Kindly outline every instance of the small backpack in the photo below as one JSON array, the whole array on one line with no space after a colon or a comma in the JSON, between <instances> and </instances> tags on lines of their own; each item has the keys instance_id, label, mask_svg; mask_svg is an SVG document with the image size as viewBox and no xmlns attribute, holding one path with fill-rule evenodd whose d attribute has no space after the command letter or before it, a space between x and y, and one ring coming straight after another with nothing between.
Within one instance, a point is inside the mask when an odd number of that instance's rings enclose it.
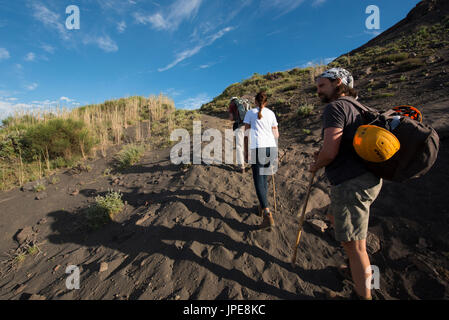
<instances>
[{"instance_id":1,"label":"small backpack","mask_svg":"<svg viewBox=\"0 0 449 320\"><path fill-rule=\"evenodd\" d=\"M432 167L437 159L439 148L439 137L437 133L433 128L400 113L397 108L381 113L374 109L365 106L352 97L342 97L338 100L344 100L349 102L360 111L364 124L368 124L378 126L388 130L396 136L401 145L400 149L393 157L386 161L379 163L375 163L364 160L367 168L377 176L390 181L401 182L411 179L418 178L427 173ZM401 117L398 122L398 115Z\"/></svg>"},{"instance_id":2,"label":"small backpack","mask_svg":"<svg viewBox=\"0 0 449 320\"><path fill-rule=\"evenodd\" d=\"M233 100L236 106L238 118L236 121L239 125L243 124L244 119L247 112L248 111L251 109L249 101L247 99L239 98L240 99L235 99Z\"/></svg>"}]
</instances>

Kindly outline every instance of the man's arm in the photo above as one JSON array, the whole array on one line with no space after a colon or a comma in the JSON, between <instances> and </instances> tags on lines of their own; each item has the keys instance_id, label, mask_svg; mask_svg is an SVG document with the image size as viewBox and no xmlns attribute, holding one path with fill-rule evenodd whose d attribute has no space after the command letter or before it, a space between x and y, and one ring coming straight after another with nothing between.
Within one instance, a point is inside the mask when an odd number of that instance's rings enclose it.
<instances>
[{"instance_id":1,"label":"man's arm","mask_svg":"<svg viewBox=\"0 0 449 320\"><path fill-rule=\"evenodd\" d=\"M338 154L343 134L343 128L336 128L332 127L324 129L324 141L323 146L320 151L316 158L315 162L311 165L309 171L315 172L324 167L332 163Z\"/></svg>"}]
</instances>

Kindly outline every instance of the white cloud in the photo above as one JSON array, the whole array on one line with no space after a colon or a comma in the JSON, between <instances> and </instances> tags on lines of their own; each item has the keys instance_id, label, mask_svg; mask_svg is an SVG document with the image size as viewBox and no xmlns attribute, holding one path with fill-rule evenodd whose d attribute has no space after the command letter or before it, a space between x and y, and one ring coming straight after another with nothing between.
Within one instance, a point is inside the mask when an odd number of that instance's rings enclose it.
<instances>
[{"instance_id":1,"label":"white cloud","mask_svg":"<svg viewBox=\"0 0 449 320\"><path fill-rule=\"evenodd\" d=\"M177 54L175 60L164 68L159 68L158 71L161 72L168 70L172 68L181 62L195 55L200 52L202 48L212 45L214 42L222 37L227 33L233 30L232 26L221 30L215 34L207 38L206 41L198 45L191 49L184 50L183 52Z\"/></svg>"},{"instance_id":2,"label":"white cloud","mask_svg":"<svg viewBox=\"0 0 449 320\"><path fill-rule=\"evenodd\" d=\"M68 102L70 102L75 101L67 97L63 96L64 97L60 97L60 100Z\"/></svg>"},{"instance_id":3,"label":"white cloud","mask_svg":"<svg viewBox=\"0 0 449 320\"><path fill-rule=\"evenodd\" d=\"M125 21L122 21L118 23L117 26L117 30L119 33L123 33L126 29L127 26Z\"/></svg>"},{"instance_id":4,"label":"white cloud","mask_svg":"<svg viewBox=\"0 0 449 320\"><path fill-rule=\"evenodd\" d=\"M8 98L4 99L0 98L0 121L10 116L14 116L16 114L29 114L33 115L34 113L38 112L42 115L42 112L54 112L61 108L61 104L60 100L54 100L54 101L47 99L43 101L33 101L30 103L11 103L18 100L15 98ZM81 105L78 103L72 101L75 101L71 99L71 107L75 107Z\"/></svg>"},{"instance_id":5,"label":"white cloud","mask_svg":"<svg viewBox=\"0 0 449 320\"><path fill-rule=\"evenodd\" d=\"M364 33L372 36L376 37L382 33L382 31L378 30L373 30L367 31L368 30L364 31Z\"/></svg>"},{"instance_id":6,"label":"white cloud","mask_svg":"<svg viewBox=\"0 0 449 320\"><path fill-rule=\"evenodd\" d=\"M312 4L313 7L316 7L321 5L325 3L327 0L314 0L314 2Z\"/></svg>"},{"instance_id":7,"label":"white cloud","mask_svg":"<svg viewBox=\"0 0 449 320\"><path fill-rule=\"evenodd\" d=\"M211 101L212 100L207 94L203 93L196 96L197 97L192 97L184 100L180 102L178 107L181 109L186 109L190 110L199 109L202 105Z\"/></svg>"},{"instance_id":8,"label":"white cloud","mask_svg":"<svg viewBox=\"0 0 449 320\"><path fill-rule=\"evenodd\" d=\"M98 47L106 52L115 52L119 50L118 46L110 37L106 35L107 36L94 37L90 36L86 36L84 39L84 44L88 44L92 43L98 46Z\"/></svg>"},{"instance_id":9,"label":"white cloud","mask_svg":"<svg viewBox=\"0 0 449 320\"><path fill-rule=\"evenodd\" d=\"M38 2L32 2L31 7L32 5L33 16L38 20L44 24L44 25L57 31L63 40L69 40L69 35L65 26L62 22L63 21L65 22L64 18L49 9L42 4Z\"/></svg>"},{"instance_id":10,"label":"white cloud","mask_svg":"<svg viewBox=\"0 0 449 320\"><path fill-rule=\"evenodd\" d=\"M324 59L324 63L327 65L328 64L335 60L337 57L329 57L331 58L326 58Z\"/></svg>"},{"instance_id":11,"label":"white cloud","mask_svg":"<svg viewBox=\"0 0 449 320\"><path fill-rule=\"evenodd\" d=\"M159 68L158 71L161 72L166 71L172 68L184 60L191 57L199 52L202 48L203 47L199 45L191 49L186 50L176 55L176 59L171 63L165 67L163 68Z\"/></svg>"},{"instance_id":12,"label":"white cloud","mask_svg":"<svg viewBox=\"0 0 449 320\"><path fill-rule=\"evenodd\" d=\"M172 31L177 30L179 26L184 20L189 19L197 15L200 5L201 7L202 0L177 0L167 9L162 12L158 12L154 14L150 15L145 15L139 12L135 13L134 17L137 23L144 24L144 25L149 24L156 30L163 30Z\"/></svg>"},{"instance_id":13,"label":"white cloud","mask_svg":"<svg viewBox=\"0 0 449 320\"><path fill-rule=\"evenodd\" d=\"M31 91L35 90L38 86L38 85L37 83L33 83L31 84L26 86L26 89Z\"/></svg>"},{"instance_id":14,"label":"white cloud","mask_svg":"<svg viewBox=\"0 0 449 320\"><path fill-rule=\"evenodd\" d=\"M4 48L0 48L0 60L7 59L11 58L10 57L9 51Z\"/></svg>"},{"instance_id":15,"label":"white cloud","mask_svg":"<svg viewBox=\"0 0 449 320\"><path fill-rule=\"evenodd\" d=\"M262 0L261 3L261 7L271 9L269 8L274 8L281 12L279 16L286 14L294 10L301 5L304 1L305 0Z\"/></svg>"},{"instance_id":16,"label":"white cloud","mask_svg":"<svg viewBox=\"0 0 449 320\"><path fill-rule=\"evenodd\" d=\"M173 88L170 88L162 92L163 94L171 97L175 97L181 95L182 93L182 91L179 91Z\"/></svg>"},{"instance_id":17,"label":"white cloud","mask_svg":"<svg viewBox=\"0 0 449 320\"><path fill-rule=\"evenodd\" d=\"M30 61L28 62L34 61L36 57L34 53L32 52L30 52L26 55L25 60L26 61Z\"/></svg>"},{"instance_id":18,"label":"white cloud","mask_svg":"<svg viewBox=\"0 0 449 320\"><path fill-rule=\"evenodd\" d=\"M53 46L44 44L44 45L41 46L42 49L47 52L51 54L53 54L55 52L55 48Z\"/></svg>"},{"instance_id":19,"label":"white cloud","mask_svg":"<svg viewBox=\"0 0 449 320\"><path fill-rule=\"evenodd\" d=\"M6 99L6 101L0 99L0 120L2 120L10 116L14 116L16 114L29 113L27 114L31 113L37 109L41 110L43 106L34 105L36 104L16 103L12 103Z\"/></svg>"}]
</instances>

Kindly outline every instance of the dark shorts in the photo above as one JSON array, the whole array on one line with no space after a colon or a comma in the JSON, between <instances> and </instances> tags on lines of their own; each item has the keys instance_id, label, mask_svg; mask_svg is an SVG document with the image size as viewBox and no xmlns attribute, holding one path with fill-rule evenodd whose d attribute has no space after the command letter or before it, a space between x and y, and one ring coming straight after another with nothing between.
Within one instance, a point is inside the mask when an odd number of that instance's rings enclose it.
<instances>
[{"instance_id":1,"label":"dark shorts","mask_svg":"<svg viewBox=\"0 0 449 320\"><path fill-rule=\"evenodd\" d=\"M335 237L337 241L344 242L348 242L358 240L365 240L367 236L370 207L377 197L382 187L382 180L369 172L360 176L331 187L330 195L331 203L329 209L329 214L333 215L334 221Z\"/></svg>"}]
</instances>

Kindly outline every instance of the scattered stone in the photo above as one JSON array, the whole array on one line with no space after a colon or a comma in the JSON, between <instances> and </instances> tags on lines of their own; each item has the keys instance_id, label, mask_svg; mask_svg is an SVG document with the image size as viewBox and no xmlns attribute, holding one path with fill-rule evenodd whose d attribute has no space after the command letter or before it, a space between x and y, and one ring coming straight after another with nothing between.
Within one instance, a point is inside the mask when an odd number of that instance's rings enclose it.
<instances>
[{"instance_id":1,"label":"scattered stone","mask_svg":"<svg viewBox=\"0 0 449 320\"><path fill-rule=\"evenodd\" d=\"M419 270L428 274L432 274L437 277L439 277L439 273L436 270L432 265L431 262L429 262L425 261L425 257L424 257L417 255L411 255L410 258L413 263Z\"/></svg>"},{"instance_id":2,"label":"scattered stone","mask_svg":"<svg viewBox=\"0 0 449 320\"><path fill-rule=\"evenodd\" d=\"M319 232L324 233L328 227L328 226L324 221L316 219L311 219L313 220L307 220L307 221L312 227L314 229Z\"/></svg>"},{"instance_id":3,"label":"scattered stone","mask_svg":"<svg viewBox=\"0 0 449 320\"><path fill-rule=\"evenodd\" d=\"M58 271L61 266L60 265L56 265L53 269L54 272Z\"/></svg>"},{"instance_id":4,"label":"scattered stone","mask_svg":"<svg viewBox=\"0 0 449 320\"><path fill-rule=\"evenodd\" d=\"M39 225L43 224L47 222L47 219L45 218L40 219L37 223Z\"/></svg>"},{"instance_id":5,"label":"scattered stone","mask_svg":"<svg viewBox=\"0 0 449 320\"><path fill-rule=\"evenodd\" d=\"M368 75L372 73L372 67L371 66L369 67L365 70L365 74Z\"/></svg>"},{"instance_id":6,"label":"scattered stone","mask_svg":"<svg viewBox=\"0 0 449 320\"><path fill-rule=\"evenodd\" d=\"M440 58L434 55L429 56L426 60L426 64L432 64L439 61L440 59Z\"/></svg>"},{"instance_id":7,"label":"scattered stone","mask_svg":"<svg viewBox=\"0 0 449 320\"><path fill-rule=\"evenodd\" d=\"M175 298L175 300L179 300L182 298L178 295L176 295Z\"/></svg>"},{"instance_id":8,"label":"scattered stone","mask_svg":"<svg viewBox=\"0 0 449 320\"><path fill-rule=\"evenodd\" d=\"M424 238L420 237L417 245L415 246L420 249L425 249L429 247L428 243L427 242Z\"/></svg>"},{"instance_id":9,"label":"scattered stone","mask_svg":"<svg viewBox=\"0 0 449 320\"><path fill-rule=\"evenodd\" d=\"M215 194L214 196L212 193L207 201L208 205L209 204L216 202Z\"/></svg>"},{"instance_id":10,"label":"scattered stone","mask_svg":"<svg viewBox=\"0 0 449 320\"><path fill-rule=\"evenodd\" d=\"M149 216L151 215L147 214L145 216L136 221L136 225L140 225L139 226L143 224L143 223L151 217Z\"/></svg>"},{"instance_id":11,"label":"scattered stone","mask_svg":"<svg viewBox=\"0 0 449 320\"><path fill-rule=\"evenodd\" d=\"M48 197L48 194L45 192L41 192L43 193L38 193L40 194L36 195L35 200L42 200Z\"/></svg>"},{"instance_id":12,"label":"scattered stone","mask_svg":"<svg viewBox=\"0 0 449 320\"><path fill-rule=\"evenodd\" d=\"M368 232L367 235L366 244L368 253L370 254L374 254L378 252L381 248L380 239L374 234L370 232Z\"/></svg>"},{"instance_id":13,"label":"scattered stone","mask_svg":"<svg viewBox=\"0 0 449 320\"><path fill-rule=\"evenodd\" d=\"M324 293L327 299L334 299L341 298L341 296L336 292L332 290L327 288L323 288Z\"/></svg>"},{"instance_id":14,"label":"scattered stone","mask_svg":"<svg viewBox=\"0 0 449 320\"><path fill-rule=\"evenodd\" d=\"M21 245L27 241L31 240L34 234L31 227L29 226L27 226L19 231L16 236L16 241Z\"/></svg>"},{"instance_id":15,"label":"scattered stone","mask_svg":"<svg viewBox=\"0 0 449 320\"><path fill-rule=\"evenodd\" d=\"M108 270L108 264L106 262L102 262L100 265L99 272L101 272L99 273L104 272Z\"/></svg>"},{"instance_id":16,"label":"scattered stone","mask_svg":"<svg viewBox=\"0 0 449 320\"><path fill-rule=\"evenodd\" d=\"M79 190L77 189L74 190L74 191L70 193L71 196L75 196L79 194Z\"/></svg>"},{"instance_id":17,"label":"scattered stone","mask_svg":"<svg viewBox=\"0 0 449 320\"><path fill-rule=\"evenodd\" d=\"M15 289L14 294L16 295L22 293L26 287L26 286L27 285L23 284L19 286Z\"/></svg>"},{"instance_id":18,"label":"scattered stone","mask_svg":"<svg viewBox=\"0 0 449 320\"><path fill-rule=\"evenodd\" d=\"M35 294L34 294L30 296L28 300L46 300L46 297L41 295Z\"/></svg>"}]
</instances>

